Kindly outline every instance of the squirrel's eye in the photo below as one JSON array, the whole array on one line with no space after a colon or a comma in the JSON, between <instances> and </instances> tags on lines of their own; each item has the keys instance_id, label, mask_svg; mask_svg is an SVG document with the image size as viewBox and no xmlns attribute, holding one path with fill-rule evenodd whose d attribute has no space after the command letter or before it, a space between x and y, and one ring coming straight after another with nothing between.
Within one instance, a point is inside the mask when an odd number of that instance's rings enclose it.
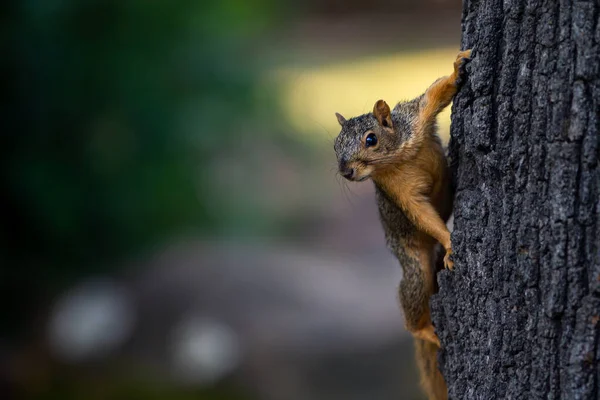
<instances>
[{"instance_id":1,"label":"squirrel's eye","mask_svg":"<svg viewBox=\"0 0 600 400\"><path fill-rule=\"evenodd\" d=\"M375 146L377 143L377 138L375 134L373 133L371 133L366 137L365 142L365 146L368 147Z\"/></svg>"}]
</instances>

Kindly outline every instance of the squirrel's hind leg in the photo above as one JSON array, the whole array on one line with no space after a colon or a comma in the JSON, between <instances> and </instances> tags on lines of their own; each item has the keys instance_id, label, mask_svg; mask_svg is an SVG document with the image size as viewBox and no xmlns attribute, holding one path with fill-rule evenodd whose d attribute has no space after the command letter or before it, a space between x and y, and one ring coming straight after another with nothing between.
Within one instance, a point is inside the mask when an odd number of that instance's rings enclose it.
<instances>
[{"instance_id":1,"label":"squirrel's hind leg","mask_svg":"<svg viewBox=\"0 0 600 400\"><path fill-rule=\"evenodd\" d=\"M399 300L404 313L406 329L415 337L440 346L440 342L435 332L431 321L429 305L429 300L434 289L433 280L435 275L431 263L432 262L431 255L426 252L422 251L415 254L405 254L402 261L403 265L404 275L399 287Z\"/></svg>"}]
</instances>

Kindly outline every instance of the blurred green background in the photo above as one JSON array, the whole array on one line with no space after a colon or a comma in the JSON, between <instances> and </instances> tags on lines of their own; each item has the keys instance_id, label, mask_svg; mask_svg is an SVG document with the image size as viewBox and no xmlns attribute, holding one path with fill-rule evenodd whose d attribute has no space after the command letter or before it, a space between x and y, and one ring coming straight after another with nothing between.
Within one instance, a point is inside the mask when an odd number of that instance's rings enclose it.
<instances>
[{"instance_id":1,"label":"blurred green background","mask_svg":"<svg viewBox=\"0 0 600 400\"><path fill-rule=\"evenodd\" d=\"M252 399L419 398L410 339L402 329L402 319L394 298L400 270L385 248L369 184L349 186L337 179L332 144L337 131L334 112L350 116L368 111L379 97L391 102L420 94L436 78L448 73L460 40L460 1L313 1L237 0L214 1L8 0L1 5L0 66L2 138L0 288L2 317L0 343L0 395L4 398L155 398ZM448 134L448 111L440 122L443 136Z\"/></svg>"},{"instance_id":2,"label":"blurred green background","mask_svg":"<svg viewBox=\"0 0 600 400\"><path fill-rule=\"evenodd\" d=\"M226 154L242 131L253 129L242 122L256 114L261 106L257 100L260 96L256 81L260 66L244 46L246 37L263 29L272 17L272 5L267 1L250 3L235 0L219 2L179 2L175 3L138 1L39 1L11 2L3 27L3 75L4 91L10 95L2 116L12 129L6 129L2 146L5 177L3 181L10 223L3 235L10 245L8 254L36 264L42 259L62 265L78 266L106 261L178 231L183 227L206 232L219 229L227 211L218 206L221 194L210 168L220 154Z\"/></svg>"}]
</instances>

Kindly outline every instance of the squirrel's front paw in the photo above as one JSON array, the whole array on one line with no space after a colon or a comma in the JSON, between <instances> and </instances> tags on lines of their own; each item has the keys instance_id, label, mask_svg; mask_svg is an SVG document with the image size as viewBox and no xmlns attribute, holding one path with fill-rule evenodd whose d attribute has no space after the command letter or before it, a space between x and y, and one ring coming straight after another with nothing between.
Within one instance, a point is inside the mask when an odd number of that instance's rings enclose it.
<instances>
[{"instance_id":1,"label":"squirrel's front paw","mask_svg":"<svg viewBox=\"0 0 600 400\"><path fill-rule=\"evenodd\" d=\"M465 74L465 67L467 63L471 60L471 55L472 49L459 52L456 59L454 63L454 73L456 77L456 85L459 86L463 83L463 77Z\"/></svg>"},{"instance_id":2,"label":"squirrel's front paw","mask_svg":"<svg viewBox=\"0 0 600 400\"><path fill-rule=\"evenodd\" d=\"M448 248L447 250L446 248L446 253L444 257L444 265L446 269L453 270L454 268L454 264L452 260L449 258L451 257L453 253L452 248Z\"/></svg>"}]
</instances>

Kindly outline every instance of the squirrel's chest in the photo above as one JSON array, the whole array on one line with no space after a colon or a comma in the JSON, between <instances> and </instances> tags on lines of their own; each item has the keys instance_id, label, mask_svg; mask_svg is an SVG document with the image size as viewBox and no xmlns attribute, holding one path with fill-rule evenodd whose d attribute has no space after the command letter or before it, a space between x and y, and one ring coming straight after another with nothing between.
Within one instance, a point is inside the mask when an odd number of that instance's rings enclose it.
<instances>
[{"instance_id":1,"label":"squirrel's chest","mask_svg":"<svg viewBox=\"0 0 600 400\"><path fill-rule=\"evenodd\" d=\"M388 245L392 250L398 246L400 242L405 241L411 237L415 233L416 229L414 225L410 221L400 207L398 207L384 191L375 184L376 192L376 197L381 221L385 234Z\"/></svg>"}]
</instances>

